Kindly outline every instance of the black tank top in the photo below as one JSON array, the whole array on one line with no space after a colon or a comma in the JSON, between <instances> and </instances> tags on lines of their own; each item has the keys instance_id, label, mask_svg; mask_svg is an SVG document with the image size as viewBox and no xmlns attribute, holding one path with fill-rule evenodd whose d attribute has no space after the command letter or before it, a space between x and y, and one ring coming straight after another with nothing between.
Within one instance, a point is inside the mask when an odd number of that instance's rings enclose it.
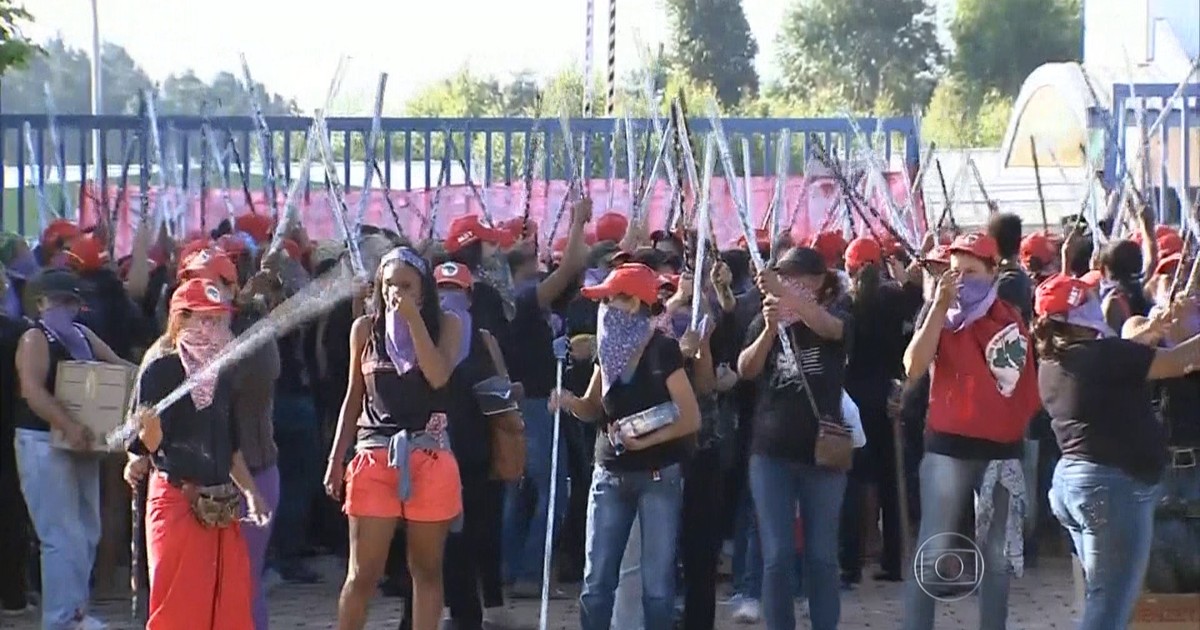
<instances>
[{"instance_id":1,"label":"black tank top","mask_svg":"<svg viewBox=\"0 0 1200 630\"><path fill-rule=\"evenodd\" d=\"M432 413L445 411L443 391L433 389L419 368L415 367L402 374L398 374L385 349L385 334L382 319L374 327L363 351L361 367L366 389L363 411L358 420L357 442L375 444L385 442L401 430L417 431L424 429Z\"/></svg>"},{"instance_id":2,"label":"black tank top","mask_svg":"<svg viewBox=\"0 0 1200 630\"><path fill-rule=\"evenodd\" d=\"M46 336L49 347L49 363L45 383L45 387L52 396L55 392L55 384L58 366L59 362L73 360L68 351L55 335L45 328L40 320L35 323L35 328L41 331ZM30 408L25 400L17 390L14 408L15 428L43 431L50 431L50 424L42 419ZM75 327L82 329L79 325L75 323Z\"/></svg>"}]
</instances>

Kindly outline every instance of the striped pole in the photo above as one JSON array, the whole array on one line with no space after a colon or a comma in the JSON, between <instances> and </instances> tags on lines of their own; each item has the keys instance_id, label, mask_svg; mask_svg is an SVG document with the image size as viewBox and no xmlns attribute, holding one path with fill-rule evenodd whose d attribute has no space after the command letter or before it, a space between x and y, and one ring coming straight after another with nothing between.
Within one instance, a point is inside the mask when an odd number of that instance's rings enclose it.
<instances>
[{"instance_id":1,"label":"striped pole","mask_svg":"<svg viewBox=\"0 0 1200 630\"><path fill-rule=\"evenodd\" d=\"M617 24L616 19L616 12L617 0L609 0L608 56L607 65L607 87L606 116L610 117L614 115L615 108L616 86L615 76L616 72L615 60Z\"/></svg>"},{"instance_id":2,"label":"striped pole","mask_svg":"<svg viewBox=\"0 0 1200 630\"><path fill-rule=\"evenodd\" d=\"M586 5L585 45L583 76L584 91L583 100L583 118L590 118L593 112L594 88L594 26L595 0L587 0ZM581 183L585 188L588 177L588 171L589 133L585 130L581 135L580 143L579 170ZM582 189L580 194L587 194Z\"/></svg>"}]
</instances>

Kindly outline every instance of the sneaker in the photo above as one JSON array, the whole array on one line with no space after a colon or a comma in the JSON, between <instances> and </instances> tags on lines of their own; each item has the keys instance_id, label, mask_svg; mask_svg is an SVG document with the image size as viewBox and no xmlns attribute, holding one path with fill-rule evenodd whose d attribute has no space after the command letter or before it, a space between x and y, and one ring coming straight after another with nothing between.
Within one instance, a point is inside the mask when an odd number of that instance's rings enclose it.
<instances>
[{"instance_id":1,"label":"sneaker","mask_svg":"<svg viewBox=\"0 0 1200 630\"><path fill-rule=\"evenodd\" d=\"M736 592L732 592L727 598L719 599L717 604L728 606L735 608L744 600L743 596Z\"/></svg>"},{"instance_id":2,"label":"sneaker","mask_svg":"<svg viewBox=\"0 0 1200 630\"><path fill-rule=\"evenodd\" d=\"M36 609L31 603L27 603L23 606L19 607L10 607L6 606L0 607L0 616L7 617L19 617Z\"/></svg>"},{"instance_id":3,"label":"sneaker","mask_svg":"<svg viewBox=\"0 0 1200 630\"><path fill-rule=\"evenodd\" d=\"M758 600L747 598L743 598L736 607L732 616L735 622L742 624L755 624L761 622L761 608Z\"/></svg>"},{"instance_id":4,"label":"sneaker","mask_svg":"<svg viewBox=\"0 0 1200 630\"><path fill-rule=\"evenodd\" d=\"M109 625L90 615L85 617L77 623L76 630L108 630Z\"/></svg>"}]
</instances>

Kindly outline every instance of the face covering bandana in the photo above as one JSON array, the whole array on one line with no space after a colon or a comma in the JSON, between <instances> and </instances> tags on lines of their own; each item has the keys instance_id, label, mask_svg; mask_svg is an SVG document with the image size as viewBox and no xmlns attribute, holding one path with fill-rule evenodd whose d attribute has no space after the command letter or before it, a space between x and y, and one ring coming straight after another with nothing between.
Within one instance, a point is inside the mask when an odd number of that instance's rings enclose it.
<instances>
[{"instance_id":1,"label":"face covering bandana","mask_svg":"<svg viewBox=\"0 0 1200 630\"><path fill-rule=\"evenodd\" d=\"M470 354L473 327L470 311L470 303L468 295L460 290L449 289L439 291L439 301L443 310L456 316L462 323L463 336L458 355L455 359L454 366L458 366Z\"/></svg>"},{"instance_id":2,"label":"face covering bandana","mask_svg":"<svg viewBox=\"0 0 1200 630\"><path fill-rule=\"evenodd\" d=\"M972 277L965 277L960 282L956 301L948 308L945 329L958 332L984 316L992 306L996 298L996 291L995 284L991 279Z\"/></svg>"},{"instance_id":3,"label":"face covering bandana","mask_svg":"<svg viewBox=\"0 0 1200 630\"><path fill-rule=\"evenodd\" d=\"M43 326L58 342L62 344L73 360L88 361L94 358L90 345L85 335L75 323L78 310L75 306L56 305L51 306L44 311L41 317L41 322Z\"/></svg>"},{"instance_id":4,"label":"face covering bandana","mask_svg":"<svg viewBox=\"0 0 1200 630\"><path fill-rule=\"evenodd\" d=\"M801 299L813 300L814 297L812 293L798 278L781 275L779 278L787 296L793 297ZM785 326L789 326L800 321L800 315L798 310L784 307L780 309L780 322Z\"/></svg>"},{"instance_id":5,"label":"face covering bandana","mask_svg":"<svg viewBox=\"0 0 1200 630\"><path fill-rule=\"evenodd\" d=\"M204 368L212 361L219 352L234 339L227 320L219 320L207 318L191 318L180 332L177 341L180 359L188 379L196 379L196 384L190 394L196 409L203 410L212 404L218 375L214 370L206 372Z\"/></svg>"},{"instance_id":6,"label":"face covering bandana","mask_svg":"<svg viewBox=\"0 0 1200 630\"><path fill-rule=\"evenodd\" d=\"M632 359L641 352L653 333L650 317L641 313L631 313L601 303L598 315L597 342L602 381L602 393L606 393L614 382L622 378L630 366Z\"/></svg>"}]
</instances>

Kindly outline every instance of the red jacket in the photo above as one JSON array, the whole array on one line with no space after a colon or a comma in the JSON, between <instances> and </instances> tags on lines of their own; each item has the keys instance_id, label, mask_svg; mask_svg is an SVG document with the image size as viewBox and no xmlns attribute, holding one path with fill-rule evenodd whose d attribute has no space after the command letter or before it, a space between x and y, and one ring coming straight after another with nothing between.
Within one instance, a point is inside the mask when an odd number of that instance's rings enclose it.
<instances>
[{"instance_id":1,"label":"red jacket","mask_svg":"<svg viewBox=\"0 0 1200 630\"><path fill-rule=\"evenodd\" d=\"M1016 308L997 299L987 313L960 332L941 331L935 360L931 370L930 400L927 430L1006 444L1018 442L1023 438L1027 425L1040 406L1034 355L1031 338Z\"/></svg>"}]
</instances>

